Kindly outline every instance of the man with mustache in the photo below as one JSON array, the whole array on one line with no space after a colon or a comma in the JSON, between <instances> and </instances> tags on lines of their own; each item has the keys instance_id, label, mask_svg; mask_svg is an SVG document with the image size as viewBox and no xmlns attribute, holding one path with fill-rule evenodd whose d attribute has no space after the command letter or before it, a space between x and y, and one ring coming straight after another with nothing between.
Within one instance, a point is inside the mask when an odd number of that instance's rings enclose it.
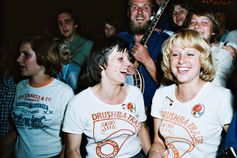
<instances>
[{"instance_id":1,"label":"man with mustache","mask_svg":"<svg viewBox=\"0 0 237 158\"><path fill-rule=\"evenodd\" d=\"M130 21L130 32L123 32L117 33L120 37L129 43L129 49L131 50L131 54L139 64L137 68L142 75L144 79L144 83L145 87L144 92L144 98L146 109L149 109L155 90L159 87L160 79L161 75L158 67L160 67L158 60L162 55L161 51L161 47L165 39L169 37L167 34L160 32L154 31L151 35L146 45L142 45L140 42L143 37L143 35L148 27L150 18L152 15L152 0L130 0L128 4L128 14Z\"/></svg>"}]
</instances>

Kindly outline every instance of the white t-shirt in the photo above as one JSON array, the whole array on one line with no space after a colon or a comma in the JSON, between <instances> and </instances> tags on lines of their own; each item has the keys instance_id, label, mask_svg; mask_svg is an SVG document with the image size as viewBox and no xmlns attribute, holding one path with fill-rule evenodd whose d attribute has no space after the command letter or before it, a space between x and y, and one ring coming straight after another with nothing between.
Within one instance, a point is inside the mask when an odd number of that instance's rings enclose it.
<instances>
[{"instance_id":1,"label":"white t-shirt","mask_svg":"<svg viewBox=\"0 0 237 158\"><path fill-rule=\"evenodd\" d=\"M234 69L234 59L232 55L226 50L220 47L221 46L212 45L212 47L211 49L214 61L215 67L216 65L216 73L214 78L212 82L217 85L221 86L226 87L226 84L228 80L231 76L231 74Z\"/></svg>"},{"instance_id":2,"label":"white t-shirt","mask_svg":"<svg viewBox=\"0 0 237 158\"><path fill-rule=\"evenodd\" d=\"M164 138L168 153L169 158L177 157L188 158L215 158L217 153L218 147L220 143L221 137L221 133L225 124L229 124L233 115L232 102L232 96L230 90L215 85L209 82L207 82L202 88L199 92L190 102L182 103L176 99L175 95L175 91L176 85L159 88L156 92L153 98L151 113L153 117L161 119L161 123L159 129L160 133Z\"/></svg>"},{"instance_id":3,"label":"white t-shirt","mask_svg":"<svg viewBox=\"0 0 237 158\"><path fill-rule=\"evenodd\" d=\"M233 42L237 43L237 29L236 29L234 30L233 30L229 32L228 33L225 39L225 42Z\"/></svg>"},{"instance_id":4,"label":"white t-shirt","mask_svg":"<svg viewBox=\"0 0 237 158\"><path fill-rule=\"evenodd\" d=\"M28 80L24 80L17 84L16 92L16 96L13 108L12 115L15 125L19 134L17 140L15 148L16 154L16 158L43 158L50 157L58 155L61 151L62 147L62 143L60 135L61 128L66 106L68 102L74 94L72 90L69 86L55 79L48 84L41 87L33 87L29 85Z\"/></svg>"},{"instance_id":5,"label":"white t-shirt","mask_svg":"<svg viewBox=\"0 0 237 158\"><path fill-rule=\"evenodd\" d=\"M129 91L127 96L123 103L117 105L113 105L107 104L98 99L93 93L90 88L88 88L77 95L69 102L64 121L63 127L63 131L67 133L80 134L84 133L87 137L88 143L86 146L87 153L87 157L90 158L103 157L110 158L114 157L119 158L126 158L131 157L135 155L140 152L141 148L141 144L139 139L137 135L139 131L140 127L140 122L144 122L146 119L143 97L141 92L136 86L126 85L129 86Z\"/></svg>"}]
</instances>

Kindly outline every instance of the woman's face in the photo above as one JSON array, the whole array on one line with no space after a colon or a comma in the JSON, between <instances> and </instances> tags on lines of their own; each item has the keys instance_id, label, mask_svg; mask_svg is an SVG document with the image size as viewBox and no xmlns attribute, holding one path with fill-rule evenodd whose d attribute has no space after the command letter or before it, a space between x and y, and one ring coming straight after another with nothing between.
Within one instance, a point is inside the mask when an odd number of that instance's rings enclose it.
<instances>
[{"instance_id":1,"label":"woman's face","mask_svg":"<svg viewBox=\"0 0 237 158\"><path fill-rule=\"evenodd\" d=\"M171 54L170 59L170 64L171 70L177 81L181 84L192 82L199 79L200 71L201 67L200 56L201 53L197 50L193 48L186 48L174 47Z\"/></svg>"},{"instance_id":2,"label":"woman's face","mask_svg":"<svg viewBox=\"0 0 237 158\"><path fill-rule=\"evenodd\" d=\"M115 26L111 25L107 23L105 23L104 28L104 32L106 37L108 37L115 36L117 32L116 33L116 29Z\"/></svg>"},{"instance_id":3,"label":"woman's face","mask_svg":"<svg viewBox=\"0 0 237 158\"><path fill-rule=\"evenodd\" d=\"M173 15L173 19L174 23L178 26L183 26L185 20L188 14L188 11L184 8L183 8L179 5L175 5L174 8L172 15Z\"/></svg>"},{"instance_id":4,"label":"woman's face","mask_svg":"<svg viewBox=\"0 0 237 158\"><path fill-rule=\"evenodd\" d=\"M107 81L111 81L115 83L115 84L119 83L120 84L125 82L126 75L128 71L128 69L131 65L131 63L128 58L128 53L126 49L125 51L127 52L121 52L116 49L118 48L114 48L112 51L112 52L108 57L108 61L107 66L102 75Z\"/></svg>"},{"instance_id":5,"label":"woman's face","mask_svg":"<svg viewBox=\"0 0 237 158\"><path fill-rule=\"evenodd\" d=\"M17 59L17 61L20 67L22 77L23 76L32 76L30 77L37 76L42 70L43 72L42 66L41 66L37 64L36 53L32 50L31 45L30 43L24 43L20 46L19 51L20 53Z\"/></svg>"},{"instance_id":6,"label":"woman's face","mask_svg":"<svg viewBox=\"0 0 237 158\"><path fill-rule=\"evenodd\" d=\"M212 22L208 17L204 16L199 16L195 14L193 14L191 21L188 27L190 29L195 30L209 43L210 43L212 35L214 35L213 30L213 24Z\"/></svg>"}]
</instances>

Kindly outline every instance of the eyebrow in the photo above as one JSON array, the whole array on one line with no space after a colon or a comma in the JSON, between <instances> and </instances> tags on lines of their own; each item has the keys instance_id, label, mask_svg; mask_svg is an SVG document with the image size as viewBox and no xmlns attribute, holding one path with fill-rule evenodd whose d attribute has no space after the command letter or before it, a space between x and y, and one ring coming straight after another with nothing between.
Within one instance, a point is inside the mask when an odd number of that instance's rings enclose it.
<instances>
[{"instance_id":1,"label":"eyebrow","mask_svg":"<svg viewBox=\"0 0 237 158\"><path fill-rule=\"evenodd\" d=\"M73 19L71 18L66 18L64 19L58 19L58 22L67 21L73 21Z\"/></svg>"}]
</instances>

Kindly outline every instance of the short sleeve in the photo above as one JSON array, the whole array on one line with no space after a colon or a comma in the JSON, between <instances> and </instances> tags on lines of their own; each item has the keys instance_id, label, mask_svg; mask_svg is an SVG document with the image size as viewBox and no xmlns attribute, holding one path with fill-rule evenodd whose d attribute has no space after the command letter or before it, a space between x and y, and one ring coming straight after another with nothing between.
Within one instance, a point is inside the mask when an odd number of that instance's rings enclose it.
<instances>
[{"instance_id":1,"label":"short sleeve","mask_svg":"<svg viewBox=\"0 0 237 158\"><path fill-rule=\"evenodd\" d=\"M83 128L80 113L81 115L80 110L77 105L78 101L77 101L78 99L74 97L69 103L67 107L63 124L63 129L62 127L63 132L76 134L80 134L83 133Z\"/></svg>"},{"instance_id":2,"label":"short sleeve","mask_svg":"<svg viewBox=\"0 0 237 158\"><path fill-rule=\"evenodd\" d=\"M219 116L221 125L223 126L227 124L230 124L231 121L233 116L233 96L230 90L229 89L225 89L220 92L222 92L220 96L221 100L221 104L220 106L221 110L219 110Z\"/></svg>"}]
</instances>

